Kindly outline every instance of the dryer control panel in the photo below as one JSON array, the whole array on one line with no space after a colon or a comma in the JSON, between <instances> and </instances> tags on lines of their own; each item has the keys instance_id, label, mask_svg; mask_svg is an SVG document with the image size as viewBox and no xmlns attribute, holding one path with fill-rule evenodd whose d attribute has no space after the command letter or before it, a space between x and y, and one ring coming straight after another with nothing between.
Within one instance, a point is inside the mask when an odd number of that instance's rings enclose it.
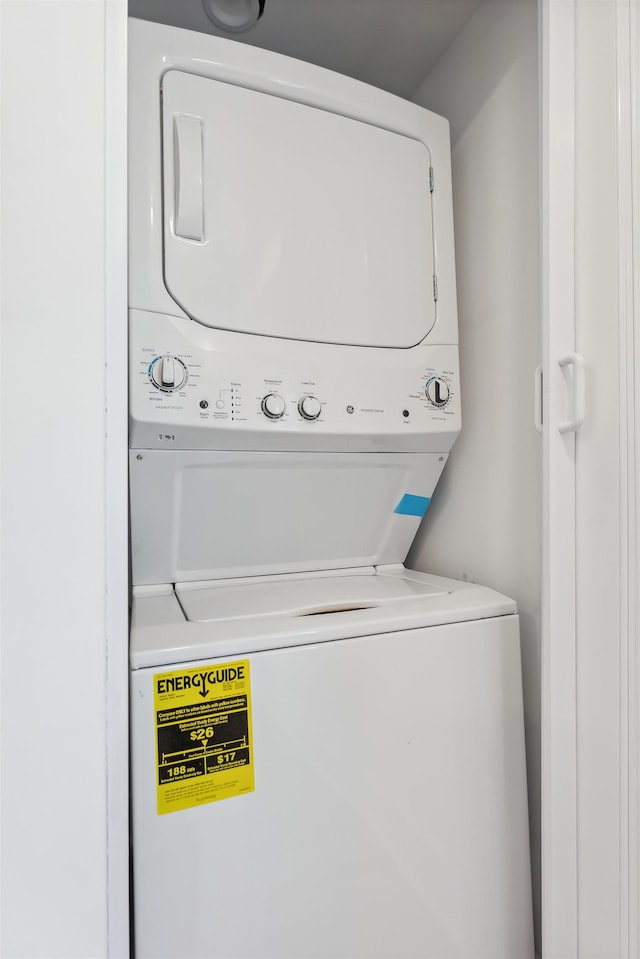
<instances>
[{"instance_id":1,"label":"dryer control panel","mask_svg":"<svg viewBox=\"0 0 640 959\"><path fill-rule=\"evenodd\" d=\"M131 447L157 449L380 450L423 452L448 452L460 428L458 347L421 345L395 350L289 342L267 337L242 336L239 350L238 336L175 317L132 311L130 356Z\"/></svg>"}]
</instances>

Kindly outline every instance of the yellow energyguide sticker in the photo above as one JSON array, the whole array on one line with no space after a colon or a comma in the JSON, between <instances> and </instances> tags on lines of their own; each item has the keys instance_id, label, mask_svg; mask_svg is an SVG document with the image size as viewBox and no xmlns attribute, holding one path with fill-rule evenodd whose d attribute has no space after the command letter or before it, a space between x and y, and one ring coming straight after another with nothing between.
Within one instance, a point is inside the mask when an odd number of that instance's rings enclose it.
<instances>
[{"instance_id":1,"label":"yellow energyguide sticker","mask_svg":"<svg viewBox=\"0 0 640 959\"><path fill-rule=\"evenodd\" d=\"M254 790L249 660L211 664L159 674L154 677L154 704L156 723L157 796L158 814L173 812L250 792Z\"/></svg>"}]
</instances>

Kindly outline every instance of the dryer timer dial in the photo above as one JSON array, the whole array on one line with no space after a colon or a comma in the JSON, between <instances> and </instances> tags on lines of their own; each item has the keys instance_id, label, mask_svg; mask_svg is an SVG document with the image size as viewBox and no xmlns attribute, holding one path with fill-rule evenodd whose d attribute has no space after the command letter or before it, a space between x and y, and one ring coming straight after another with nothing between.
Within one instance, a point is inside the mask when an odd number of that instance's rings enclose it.
<instances>
[{"instance_id":1,"label":"dryer timer dial","mask_svg":"<svg viewBox=\"0 0 640 959\"><path fill-rule=\"evenodd\" d=\"M443 408L449 402L450 396L450 391L448 383L441 377L437 376L433 376L427 382L425 388L426 397L431 406L438 408Z\"/></svg>"}]
</instances>

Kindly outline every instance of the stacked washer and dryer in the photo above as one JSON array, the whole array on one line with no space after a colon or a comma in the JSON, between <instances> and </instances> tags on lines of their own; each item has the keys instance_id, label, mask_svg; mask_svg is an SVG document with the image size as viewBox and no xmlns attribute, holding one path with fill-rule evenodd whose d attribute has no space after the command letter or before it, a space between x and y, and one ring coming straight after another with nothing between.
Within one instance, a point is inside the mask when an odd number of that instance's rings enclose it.
<instances>
[{"instance_id":1,"label":"stacked washer and dryer","mask_svg":"<svg viewBox=\"0 0 640 959\"><path fill-rule=\"evenodd\" d=\"M132 805L136 959L215 957L492 957L525 958L533 954L527 808L518 619L514 602L488 589L407 570L403 563L461 425L449 140L446 121L413 104L328 71L241 44L133 19L130 25L130 460L133 601L131 641Z\"/></svg>"}]
</instances>

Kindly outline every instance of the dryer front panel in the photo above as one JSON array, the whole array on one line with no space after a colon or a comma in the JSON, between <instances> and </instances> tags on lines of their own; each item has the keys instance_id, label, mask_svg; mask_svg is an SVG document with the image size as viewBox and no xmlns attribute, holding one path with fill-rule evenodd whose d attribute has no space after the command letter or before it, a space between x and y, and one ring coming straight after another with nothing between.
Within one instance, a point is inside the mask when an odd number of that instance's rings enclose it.
<instances>
[{"instance_id":1,"label":"dryer front panel","mask_svg":"<svg viewBox=\"0 0 640 959\"><path fill-rule=\"evenodd\" d=\"M424 339L435 323L433 217L430 184L431 154L425 142L352 118L274 95L171 69L162 77L164 281L171 296L186 314L208 327L280 338L360 346L410 348Z\"/></svg>"}]
</instances>

